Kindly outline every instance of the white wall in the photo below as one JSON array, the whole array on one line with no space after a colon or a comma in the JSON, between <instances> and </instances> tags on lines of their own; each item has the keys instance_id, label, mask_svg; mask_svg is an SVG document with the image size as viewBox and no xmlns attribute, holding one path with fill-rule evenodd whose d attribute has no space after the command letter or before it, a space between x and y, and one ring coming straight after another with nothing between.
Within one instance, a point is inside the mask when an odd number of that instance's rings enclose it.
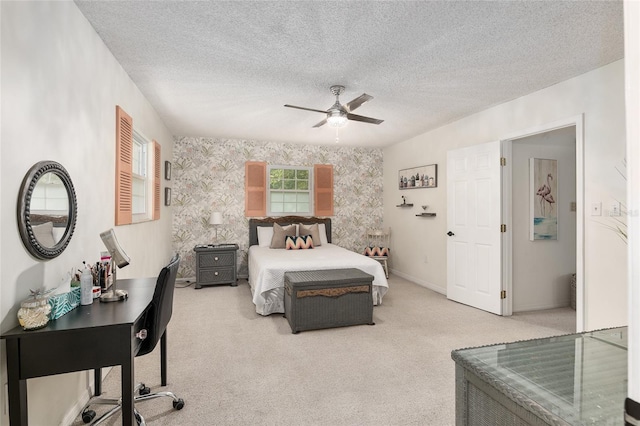
<instances>
[{"instance_id":1,"label":"white wall","mask_svg":"<svg viewBox=\"0 0 640 426\"><path fill-rule=\"evenodd\" d=\"M512 154L512 201L513 293L513 312L548 309L570 305L570 275L576 272L576 212L570 211L570 203L576 201L576 172L575 125L513 141ZM558 174L554 177L558 186L556 203L554 208L558 218L558 240L548 240L530 241L530 183L529 158L557 159Z\"/></svg>"},{"instance_id":2,"label":"white wall","mask_svg":"<svg viewBox=\"0 0 640 426\"><path fill-rule=\"evenodd\" d=\"M615 165L625 156L624 61L621 60L566 81L467 117L388 148L384 152L384 223L394 229L392 237L392 268L395 272L417 283L442 293L446 293L446 181L446 154L447 150L501 139L525 130L584 113L585 206L600 200L605 207L612 198L625 200L625 183L615 170ZM625 244L609 230L587 216L585 226L585 330L627 324L627 303ZM396 185L398 170L437 162L439 182L437 189L419 189L401 192ZM428 204L437 217L429 220L415 217L416 207L411 211L394 207L401 202L400 195L407 195L407 201L416 205Z\"/></svg>"},{"instance_id":3,"label":"white wall","mask_svg":"<svg viewBox=\"0 0 640 426\"><path fill-rule=\"evenodd\" d=\"M115 105L121 105L133 118L135 127L162 145L162 160L171 160L173 138L158 116L109 51L73 2L59 2L1 2L1 104L0 193L1 197L0 248L2 255L0 275L1 306L1 330L5 331L17 325L16 314L20 301L27 297L30 289L57 283L70 268L80 266L83 260L96 261L104 248L98 234L114 225L115 139ZM16 218L16 201L23 176L34 163L42 160L56 160L67 169L74 183L78 205L77 225L69 246L58 258L47 261L36 260L28 254L19 236ZM116 227L117 238L133 261L119 273L118 278L155 275L171 255L171 209L163 206L160 221ZM65 423L78 413L77 401L88 394L89 372L28 380L28 392L30 425L49 425ZM2 384L6 383L5 348L3 340L1 370ZM8 424L8 418L2 414L0 424ZM47 353L42 353L42 362L47 362Z\"/></svg>"},{"instance_id":4,"label":"white wall","mask_svg":"<svg viewBox=\"0 0 640 426\"><path fill-rule=\"evenodd\" d=\"M625 31L626 83L627 149L627 164L629 220L629 276L629 320L628 397L640 404L640 123L637 118L640 114L640 53L640 2L626 0L624 4L625 21L624 26Z\"/></svg>"}]
</instances>

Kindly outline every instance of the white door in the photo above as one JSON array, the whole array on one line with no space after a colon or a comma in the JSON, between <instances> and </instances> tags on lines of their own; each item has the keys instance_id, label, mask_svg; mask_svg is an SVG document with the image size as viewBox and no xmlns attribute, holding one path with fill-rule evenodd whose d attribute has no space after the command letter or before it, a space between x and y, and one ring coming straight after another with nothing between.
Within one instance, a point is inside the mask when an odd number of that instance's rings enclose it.
<instances>
[{"instance_id":1,"label":"white door","mask_svg":"<svg viewBox=\"0 0 640 426\"><path fill-rule=\"evenodd\" d=\"M447 154L447 221L448 231L447 254L447 297L452 300L500 315L502 315L501 244L501 188L500 141L488 143L450 151Z\"/></svg>"}]
</instances>

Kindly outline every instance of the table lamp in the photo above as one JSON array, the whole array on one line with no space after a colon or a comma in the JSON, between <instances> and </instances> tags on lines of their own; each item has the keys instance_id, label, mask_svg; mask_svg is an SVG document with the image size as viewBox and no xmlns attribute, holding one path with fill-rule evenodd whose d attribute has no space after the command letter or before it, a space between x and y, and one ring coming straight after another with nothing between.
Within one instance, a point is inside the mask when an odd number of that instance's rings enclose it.
<instances>
[{"instance_id":1,"label":"table lamp","mask_svg":"<svg viewBox=\"0 0 640 426\"><path fill-rule=\"evenodd\" d=\"M127 299L128 293L124 290L118 290L116 287L116 271L118 267L122 268L129 265L130 259L123 250L119 244L113 229L108 229L110 230L101 233L100 236L110 254L111 260L112 284L109 291L107 291L100 296L100 302L106 302L121 301Z\"/></svg>"},{"instance_id":2,"label":"table lamp","mask_svg":"<svg viewBox=\"0 0 640 426\"><path fill-rule=\"evenodd\" d=\"M215 227L216 232L215 237L215 241L217 244L218 240L218 226L222 224L223 223L222 218L222 213L220 212L212 212L210 217L209 220L209 224Z\"/></svg>"}]
</instances>

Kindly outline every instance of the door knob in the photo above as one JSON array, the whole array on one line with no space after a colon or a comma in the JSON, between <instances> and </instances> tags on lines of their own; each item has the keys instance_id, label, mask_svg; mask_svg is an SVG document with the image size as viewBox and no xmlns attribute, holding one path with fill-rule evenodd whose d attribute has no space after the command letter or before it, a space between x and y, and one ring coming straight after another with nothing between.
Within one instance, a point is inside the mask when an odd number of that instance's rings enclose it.
<instances>
[{"instance_id":1,"label":"door knob","mask_svg":"<svg viewBox=\"0 0 640 426\"><path fill-rule=\"evenodd\" d=\"M446 235L451 236L456 235L452 232L450 231L446 233L448 234Z\"/></svg>"}]
</instances>

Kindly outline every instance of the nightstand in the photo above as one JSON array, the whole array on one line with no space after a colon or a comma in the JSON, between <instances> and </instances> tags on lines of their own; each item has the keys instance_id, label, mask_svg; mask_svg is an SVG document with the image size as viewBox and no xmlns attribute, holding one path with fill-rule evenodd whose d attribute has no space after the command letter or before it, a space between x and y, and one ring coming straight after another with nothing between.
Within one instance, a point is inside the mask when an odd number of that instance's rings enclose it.
<instances>
[{"instance_id":1,"label":"nightstand","mask_svg":"<svg viewBox=\"0 0 640 426\"><path fill-rule=\"evenodd\" d=\"M193 249L196 253L196 289L200 289L204 286L212 285L229 284L233 286L237 286L237 251L239 247L237 244L218 244L214 245L198 245Z\"/></svg>"}]
</instances>

